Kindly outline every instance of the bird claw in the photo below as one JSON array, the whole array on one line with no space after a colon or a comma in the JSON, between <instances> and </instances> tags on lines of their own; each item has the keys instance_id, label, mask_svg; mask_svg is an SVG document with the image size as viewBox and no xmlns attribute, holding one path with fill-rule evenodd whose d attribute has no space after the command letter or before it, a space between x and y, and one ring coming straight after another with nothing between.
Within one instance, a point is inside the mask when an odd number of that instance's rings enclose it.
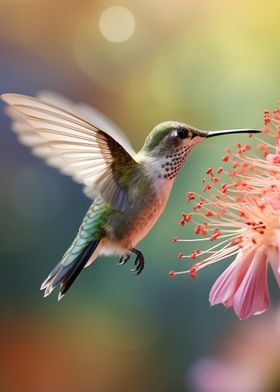
<instances>
[{"instance_id":1,"label":"bird claw","mask_svg":"<svg viewBox=\"0 0 280 392\"><path fill-rule=\"evenodd\" d=\"M134 263L135 267L134 269L131 269L131 273L132 271L136 276L140 274L142 271L144 267L144 257L142 253L138 249L132 248L131 251L128 252L121 257L119 261L119 265L123 265L130 259L131 255L131 253L135 253L136 254L136 258Z\"/></svg>"},{"instance_id":2,"label":"bird claw","mask_svg":"<svg viewBox=\"0 0 280 392\"><path fill-rule=\"evenodd\" d=\"M142 271L144 268L144 257L142 253L138 250L134 248L131 250L136 254L136 258L134 263L135 267L135 268L131 270L135 275L139 275Z\"/></svg>"},{"instance_id":3,"label":"bird claw","mask_svg":"<svg viewBox=\"0 0 280 392\"><path fill-rule=\"evenodd\" d=\"M129 260L131 256L131 252L128 252L122 256L119 261L119 265L123 265Z\"/></svg>"}]
</instances>

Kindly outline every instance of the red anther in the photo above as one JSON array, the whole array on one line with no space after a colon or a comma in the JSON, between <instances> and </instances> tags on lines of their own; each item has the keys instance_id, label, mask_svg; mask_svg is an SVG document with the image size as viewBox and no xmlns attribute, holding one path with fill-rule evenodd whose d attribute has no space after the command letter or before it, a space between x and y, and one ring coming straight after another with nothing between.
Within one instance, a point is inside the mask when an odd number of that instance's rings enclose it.
<instances>
[{"instance_id":1,"label":"red anther","mask_svg":"<svg viewBox=\"0 0 280 392\"><path fill-rule=\"evenodd\" d=\"M183 253L179 253L177 256L178 259L182 259L184 255Z\"/></svg>"},{"instance_id":2,"label":"red anther","mask_svg":"<svg viewBox=\"0 0 280 392\"><path fill-rule=\"evenodd\" d=\"M211 179L212 182L215 183L219 182L219 178L218 177L214 177L214 175Z\"/></svg>"},{"instance_id":3,"label":"red anther","mask_svg":"<svg viewBox=\"0 0 280 392\"><path fill-rule=\"evenodd\" d=\"M175 272L173 271L169 271L169 277L172 278L175 276Z\"/></svg>"},{"instance_id":4,"label":"red anther","mask_svg":"<svg viewBox=\"0 0 280 392\"><path fill-rule=\"evenodd\" d=\"M246 152L247 151L250 151L251 149L252 148L250 144L245 144L244 148Z\"/></svg>"},{"instance_id":5,"label":"red anther","mask_svg":"<svg viewBox=\"0 0 280 392\"><path fill-rule=\"evenodd\" d=\"M267 110L264 111L264 116L263 120L265 125L269 124L271 121L270 116L270 112Z\"/></svg>"},{"instance_id":6,"label":"red anther","mask_svg":"<svg viewBox=\"0 0 280 392\"><path fill-rule=\"evenodd\" d=\"M186 195L187 202L189 202L195 200L195 194L192 192L187 192Z\"/></svg>"},{"instance_id":7,"label":"red anther","mask_svg":"<svg viewBox=\"0 0 280 392\"><path fill-rule=\"evenodd\" d=\"M192 219L192 214L183 213L182 215L187 223L188 222Z\"/></svg>"},{"instance_id":8,"label":"red anther","mask_svg":"<svg viewBox=\"0 0 280 392\"><path fill-rule=\"evenodd\" d=\"M217 170L217 173L220 174L223 172L223 167L219 167Z\"/></svg>"},{"instance_id":9,"label":"red anther","mask_svg":"<svg viewBox=\"0 0 280 392\"><path fill-rule=\"evenodd\" d=\"M198 224L195 229L194 232L196 234L200 234L200 233L202 229L202 225L200 224Z\"/></svg>"},{"instance_id":10,"label":"red anther","mask_svg":"<svg viewBox=\"0 0 280 392\"><path fill-rule=\"evenodd\" d=\"M257 242L255 238L252 238L252 242L255 244L257 244Z\"/></svg>"},{"instance_id":11,"label":"red anther","mask_svg":"<svg viewBox=\"0 0 280 392\"><path fill-rule=\"evenodd\" d=\"M250 132L248 135L249 138L252 138L253 136L252 132L251 134Z\"/></svg>"},{"instance_id":12,"label":"red anther","mask_svg":"<svg viewBox=\"0 0 280 392\"><path fill-rule=\"evenodd\" d=\"M184 218L182 218L179 223L180 223L181 226L183 226L187 223L186 222Z\"/></svg>"},{"instance_id":13,"label":"red anther","mask_svg":"<svg viewBox=\"0 0 280 392\"><path fill-rule=\"evenodd\" d=\"M228 187L228 185L224 183L224 184L221 185L221 191L224 195L227 191Z\"/></svg>"},{"instance_id":14,"label":"red anther","mask_svg":"<svg viewBox=\"0 0 280 392\"><path fill-rule=\"evenodd\" d=\"M213 241L219 238L219 237L222 233L222 231L220 229L216 228L214 230L215 232L210 238L211 241Z\"/></svg>"},{"instance_id":15,"label":"red anther","mask_svg":"<svg viewBox=\"0 0 280 392\"><path fill-rule=\"evenodd\" d=\"M195 265L191 267L189 273L190 277L194 279L197 277L197 265Z\"/></svg>"},{"instance_id":16,"label":"red anther","mask_svg":"<svg viewBox=\"0 0 280 392\"><path fill-rule=\"evenodd\" d=\"M214 216L214 214L211 210L207 210L209 211L206 211L204 215L205 217L209 217Z\"/></svg>"},{"instance_id":17,"label":"red anther","mask_svg":"<svg viewBox=\"0 0 280 392\"><path fill-rule=\"evenodd\" d=\"M236 146L239 150L242 146L240 142L238 142L237 144L236 142Z\"/></svg>"},{"instance_id":18,"label":"red anther","mask_svg":"<svg viewBox=\"0 0 280 392\"><path fill-rule=\"evenodd\" d=\"M222 158L223 163L224 162L227 162L229 160L229 156L228 155L224 155Z\"/></svg>"},{"instance_id":19,"label":"red anther","mask_svg":"<svg viewBox=\"0 0 280 392\"><path fill-rule=\"evenodd\" d=\"M212 241L216 240L219 236L220 235L216 233L214 234L210 237L210 241Z\"/></svg>"},{"instance_id":20,"label":"red anther","mask_svg":"<svg viewBox=\"0 0 280 392\"><path fill-rule=\"evenodd\" d=\"M182 220L181 218L180 223L183 227L184 226L186 222L187 224L192 218L192 214L182 213Z\"/></svg>"},{"instance_id":21,"label":"red anther","mask_svg":"<svg viewBox=\"0 0 280 392\"><path fill-rule=\"evenodd\" d=\"M203 185L205 182L205 178L201 178L203 179L201 181Z\"/></svg>"},{"instance_id":22,"label":"red anther","mask_svg":"<svg viewBox=\"0 0 280 392\"><path fill-rule=\"evenodd\" d=\"M206 229L202 229L201 233L203 233L201 234L205 236L209 233L208 232Z\"/></svg>"},{"instance_id":23,"label":"red anther","mask_svg":"<svg viewBox=\"0 0 280 392\"><path fill-rule=\"evenodd\" d=\"M204 186L203 191L204 192L211 190L212 186L209 184L208 184Z\"/></svg>"},{"instance_id":24,"label":"red anther","mask_svg":"<svg viewBox=\"0 0 280 392\"><path fill-rule=\"evenodd\" d=\"M172 238L172 242L174 242L174 243L178 241L179 239L179 237L175 236Z\"/></svg>"},{"instance_id":25,"label":"red anther","mask_svg":"<svg viewBox=\"0 0 280 392\"><path fill-rule=\"evenodd\" d=\"M198 204L195 204L193 208L195 209L193 210L197 210L201 208L201 204L200 203L196 203Z\"/></svg>"},{"instance_id":26,"label":"red anther","mask_svg":"<svg viewBox=\"0 0 280 392\"><path fill-rule=\"evenodd\" d=\"M226 151L229 155L230 153L231 155L232 149L228 147L226 150Z\"/></svg>"},{"instance_id":27,"label":"red anther","mask_svg":"<svg viewBox=\"0 0 280 392\"><path fill-rule=\"evenodd\" d=\"M207 175L212 175L213 173L213 168L211 167L209 167L206 172Z\"/></svg>"},{"instance_id":28,"label":"red anther","mask_svg":"<svg viewBox=\"0 0 280 392\"><path fill-rule=\"evenodd\" d=\"M193 259L195 259L200 255L201 251L200 249L196 249L191 252L191 256L189 256Z\"/></svg>"},{"instance_id":29,"label":"red anther","mask_svg":"<svg viewBox=\"0 0 280 392\"><path fill-rule=\"evenodd\" d=\"M205 198L201 197L200 198L200 203L201 205L205 203L206 202Z\"/></svg>"}]
</instances>

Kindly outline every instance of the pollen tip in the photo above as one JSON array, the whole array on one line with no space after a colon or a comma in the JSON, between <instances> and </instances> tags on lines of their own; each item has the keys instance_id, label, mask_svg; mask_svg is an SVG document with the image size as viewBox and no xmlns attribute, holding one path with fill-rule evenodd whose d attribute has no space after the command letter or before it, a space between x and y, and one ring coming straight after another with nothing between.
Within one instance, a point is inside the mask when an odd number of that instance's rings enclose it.
<instances>
[{"instance_id":1,"label":"pollen tip","mask_svg":"<svg viewBox=\"0 0 280 392\"><path fill-rule=\"evenodd\" d=\"M197 276L197 265L195 265L191 267L189 271L189 274L192 279L195 279Z\"/></svg>"},{"instance_id":2,"label":"pollen tip","mask_svg":"<svg viewBox=\"0 0 280 392\"><path fill-rule=\"evenodd\" d=\"M169 273L168 273L170 278L172 278L177 274L173 271L169 271Z\"/></svg>"},{"instance_id":3,"label":"pollen tip","mask_svg":"<svg viewBox=\"0 0 280 392\"><path fill-rule=\"evenodd\" d=\"M187 202L189 202L195 200L195 194L192 192L187 192L186 195Z\"/></svg>"},{"instance_id":4,"label":"pollen tip","mask_svg":"<svg viewBox=\"0 0 280 392\"><path fill-rule=\"evenodd\" d=\"M197 249L193 250L190 257L194 260L195 259L200 255L201 251L200 249Z\"/></svg>"},{"instance_id":5,"label":"pollen tip","mask_svg":"<svg viewBox=\"0 0 280 392\"><path fill-rule=\"evenodd\" d=\"M211 184L208 184L204 186L203 191L203 192L207 192L207 191L211 190L212 187Z\"/></svg>"}]
</instances>

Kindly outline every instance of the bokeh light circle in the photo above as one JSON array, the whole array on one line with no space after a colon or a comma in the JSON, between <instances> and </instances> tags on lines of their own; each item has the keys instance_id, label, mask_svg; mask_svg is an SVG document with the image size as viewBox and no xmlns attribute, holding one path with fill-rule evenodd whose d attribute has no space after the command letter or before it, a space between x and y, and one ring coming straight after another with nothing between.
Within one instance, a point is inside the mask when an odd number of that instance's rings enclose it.
<instances>
[{"instance_id":1,"label":"bokeh light circle","mask_svg":"<svg viewBox=\"0 0 280 392\"><path fill-rule=\"evenodd\" d=\"M100 31L104 38L112 42L116 43L120 43L128 40L133 34L135 30L135 20L134 16L127 8L120 6L112 6L105 9L101 15L99 21L99 25Z\"/></svg>"}]
</instances>

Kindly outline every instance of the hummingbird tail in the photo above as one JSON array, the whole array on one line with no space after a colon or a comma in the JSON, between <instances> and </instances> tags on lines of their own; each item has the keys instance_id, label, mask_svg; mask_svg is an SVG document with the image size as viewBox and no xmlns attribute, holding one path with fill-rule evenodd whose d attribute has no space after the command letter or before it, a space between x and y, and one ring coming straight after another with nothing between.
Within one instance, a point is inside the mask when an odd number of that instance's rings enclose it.
<instances>
[{"instance_id":1,"label":"hummingbird tail","mask_svg":"<svg viewBox=\"0 0 280 392\"><path fill-rule=\"evenodd\" d=\"M60 300L68 290L71 286L79 274L86 265L89 260L96 249L101 239L97 240L93 240L89 242L85 246L71 263L65 263L65 259L59 262L56 266L51 272L41 286L41 290L44 290L44 297L45 297L51 294L55 287L60 286L58 300Z\"/></svg>"}]
</instances>

